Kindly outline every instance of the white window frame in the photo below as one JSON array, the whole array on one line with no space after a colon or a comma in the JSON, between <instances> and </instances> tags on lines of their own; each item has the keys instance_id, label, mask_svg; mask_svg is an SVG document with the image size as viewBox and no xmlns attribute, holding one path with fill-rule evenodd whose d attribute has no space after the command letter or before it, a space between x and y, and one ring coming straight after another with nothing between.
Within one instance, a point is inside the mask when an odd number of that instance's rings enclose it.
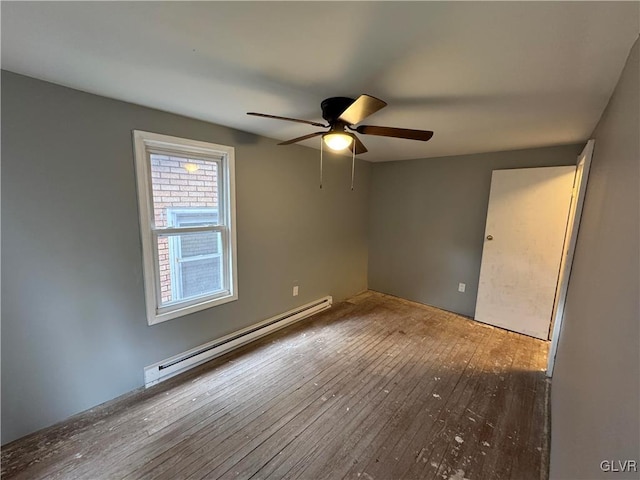
<instances>
[{"instance_id":1,"label":"white window frame","mask_svg":"<svg viewBox=\"0 0 640 480\"><path fill-rule=\"evenodd\" d=\"M233 147L142 131L134 130L133 137L141 238L142 242L143 268L147 319L149 326L239 299L238 298L237 271L236 207L235 202L235 151ZM155 228L150 154L161 154L210 161L218 163L218 215L219 225L203 227L176 227ZM160 280L157 244L157 237L166 234L194 232L207 231L221 232L223 253L223 264L225 285L222 292L176 302L162 306L160 299Z\"/></svg>"}]
</instances>

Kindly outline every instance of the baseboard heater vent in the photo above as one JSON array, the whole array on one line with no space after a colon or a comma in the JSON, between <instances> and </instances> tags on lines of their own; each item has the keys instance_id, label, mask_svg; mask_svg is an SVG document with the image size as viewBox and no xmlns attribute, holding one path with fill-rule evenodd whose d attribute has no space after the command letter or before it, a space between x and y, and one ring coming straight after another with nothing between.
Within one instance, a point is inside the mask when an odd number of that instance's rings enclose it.
<instances>
[{"instance_id":1,"label":"baseboard heater vent","mask_svg":"<svg viewBox=\"0 0 640 480\"><path fill-rule=\"evenodd\" d=\"M332 297L328 296L273 317L208 343L144 368L145 387L149 387L199 365L232 350L319 312L330 308L332 304Z\"/></svg>"}]
</instances>

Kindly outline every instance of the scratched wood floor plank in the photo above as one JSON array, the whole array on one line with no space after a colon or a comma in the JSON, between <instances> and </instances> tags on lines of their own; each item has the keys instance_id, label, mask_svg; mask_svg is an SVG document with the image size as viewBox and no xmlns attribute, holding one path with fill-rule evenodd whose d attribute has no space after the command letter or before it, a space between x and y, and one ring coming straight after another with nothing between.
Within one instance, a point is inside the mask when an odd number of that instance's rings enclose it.
<instances>
[{"instance_id":1,"label":"scratched wood floor plank","mask_svg":"<svg viewBox=\"0 0 640 480\"><path fill-rule=\"evenodd\" d=\"M526 390L521 398L521 405L519 409L522 413L525 421L521 423L517 431L520 448L514 462L510 478L529 478L533 479L546 478L548 474L547 469L543 465L541 454L547 447L546 443L546 422L544 412L547 391L546 386L546 362L548 351L546 344L533 344L529 342L522 348L529 348L529 353L523 362L526 366L521 373L526 379Z\"/></svg>"},{"instance_id":2,"label":"scratched wood floor plank","mask_svg":"<svg viewBox=\"0 0 640 480\"><path fill-rule=\"evenodd\" d=\"M485 343L485 337L488 330L479 326L472 336L465 328L458 336L456 354L449 361L441 363L437 376L438 380L434 392L413 416L413 423L407 428L407 435L398 442L393 449L386 450L377 463L369 466L367 471L370 475L394 478L421 478L421 471L423 467L423 461L416 461L422 453L422 460L429 459L435 449L446 448L453 439L453 435L448 435L448 424L451 420L451 411L455 406L466 385L464 374L475 351Z\"/></svg>"},{"instance_id":3,"label":"scratched wood floor plank","mask_svg":"<svg viewBox=\"0 0 640 480\"><path fill-rule=\"evenodd\" d=\"M544 342L488 326L442 310L374 292L368 291L298 324L289 327L152 388L131 393L44 430L2 447L2 479L188 479L204 478L397 479L543 479L548 477L548 384L544 373L548 344Z\"/></svg>"},{"instance_id":4,"label":"scratched wood floor plank","mask_svg":"<svg viewBox=\"0 0 640 480\"><path fill-rule=\"evenodd\" d=\"M479 398L485 397L485 379L482 373L483 361L488 351L492 350L497 341L494 329L484 330L485 336L479 338L479 343L467 362L460 371L460 375L454 389L449 396L443 399L445 403L444 408L440 409L438 417L429 430L422 430L418 437L420 442L410 453L415 459L403 473L406 478L436 478L453 476L470 477L471 462L475 454L480 454L476 437L477 421L469 415L468 409Z\"/></svg>"},{"instance_id":5,"label":"scratched wood floor plank","mask_svg":"<svg viewBox=\"0 0 640 480\"><path fill-rule=\"evenodd\" d=\"M364 415L357 428L347 434L343 434L344 438L336 442L327 443L321 454L316 457L313 462L306 466L301 476L318 479L342 478L348 475L351 468L356 468L356 476L361 473L357 468L358 464L363 465L375 455L379 446L389 445L390 433L403 431L397 424L402 419L410 420L414 415L407 411L410 406L418 404L417 400L422 396L433 398L429 386L438 377L433 377L429 368L436 356L441 353L444 347L454 342L442 342L436 337L423 337L421 344L417 345L420 355L407 363L401 377L391 386L380 404L363 411ZM427 332L432 332L442 325L437 318L425 324ZM329 471L324 467L331 458L336 467ZM446 328L455 332L448 321Z\"/></svg>"},{"instance_id":6,"label":"scratched wood floor plank","mask_svg":"<svg viewBox=\"0 0 640 480\"><path fill-rule=\"evenodd\" d=\"M297 429L300 433L298 440L300 442L304 441L311 430L318 427L331 428L333 422L337 418L344 418L353 406L353 398L367 395L369 384L362 384L360 380L370 372L374 375L383 377L389 374L397 367L397 362L393 362L395 357L389 356L386 348L378 353L378 359L373 363L365 366L360 375L348 375L338 388L328 392L331 396L320 409L312 403L300 413L308 420L302 422L298 422ZM189 478L213 478L222 476L231 469L240 472L234 465L247 454L241 450L235 452L233 456L213 470L206 466L202 469L192 474ZM263 443L259 438L257 441L247 445L253 454L256 448ZM281 428L264 433L268 434L282 431L284 427L294 419L292 418L284 424L273 425ZM319 432L318 437L314 438L313 445L317 444L322 438ZM281 440L280 434L277 440Z\"/></svg>"},{"instance_id":7,"label":"scratched wood floor plank","mask_svg":"<svg viewBox=\"0 0 640 480\"><path fill-rule=\"evenodd\" d=\"M186 454L178 458L172 448L149 465L143 468L148 471L141 477L132 476L132 478L186 478L205 464L223 461L227 457L242 449L245 444L253 444L261 440L272 431L304 411L309 403L320 404L324 390L345 388L349 380L344 369L319 369L318 378L312 377L313 383L305 382L298 386L294 385L290 391L283 391L279 397L273 399L271 403L265 404L261 400L254 411L255 415L241 417L240 422L228 428L204 432L202 444L197 450L192 451L191 446L194 442L192 438L185 438ZM354 345L353 350L344 353L356 359L354 367L359 368L361 363L368 357L368 351L375 351L374 359L382 353L381 344L383 339L378 336L374 342L367 344L367 348L362 349L360 345ZM312 365L318 365L314 362L308 363ZM383 338L390 334L382 334Z\"/></svg>"},{"instance_id":8,"label":"scratched wood floor plank","mask_svg":"<svg viewBox=\"0 0 640 480\"><path fill-rule=\"evenodd\" d=\"M541 452L540 456L534 453L534 461L538 462L541 480L549 480L549 474L550 434L551 421L549 412L550 408L550 389L551 381L546 375L546 371L549 349L549 344L546 344L536 350L537 356L537 366L539 373L536 378L536 398L533 415L533 428L527 441L527 445L535 445L537 451Z\"/></svg>"},{"instance_id":9,"label":"scratched wood floor plank","mask_svg":"<svg viewBox=\"0 0 640 480\"><path fill-rule=\"evenodd\" d=\"M351 465L346 465L347 471L343 478L358 478L368 475L367 469L377 470L377 465L387 457L395 459L395 454L390 452L401 452L405 449L413 427L418 424L420 414L432 416L428 408L429 403L441 395L435 391L441 387L441 365L450 362L449 358L456 354L458 345L459 335L463 332L459 329L460 323L446 321L443 325L446 330L436 335L436 342L440 344L431 350L414 378L408 379L408 383L413 387L395 407L392 415L381 427L378 433L374 434L369 443L365 445L361 443L353 450ZM400 384L396 390L403 391L405 386ZM436 330L433 325L429 325L432 333ZM446 320L446 316L438 315ZM451 335L448 339L445 335Z\"/></svg>"},{"instance_id":10,"label":"scratched wood floor plank","mask_svg":"<svg viewBox=\"0 0 640 480\"><path fill-rule=\"evenodd\" d=\"M426 430L432 428L446 406L447 401L459 378L458 370L468 359L468 346L466 340L468 333L463 329L455 331L452 337L445 336L453 346L448 353L437 362L437 369L424 394L414 406L410 415L405 416L406 423L402 427L403 435L394 443L381 443L377 453L362 470L362 474L371 475L375 474L375 478L401 478L402 473L414 460L411 451L415 449L420 450L421 438ZM455 319L451 319L453 328L453 324L458 323Z\"/></svg>"},{"instance_id":11,"label":"scratched wood floor plank","mask_svg":"<svg viewBox=\"0 0 640 480\"><path fill-rule=\"evenodd\" d=\"M390 357L389 368L384 371L369 370L359 379L354 379L343 394L342 399L322 420L315 423L305 430L298 440L296 447L292 455L270 472L269 477L274 478L317 478L312 474L305 472L306 467L316 459L320 459L322 464L326 465L328 457L322 455L325 446L339 444L354 436L354 430L357 426L358 419L362 416L366 416L373 410L377 411L379 403L385 400L388 392L393 383L397 383L403 381L398 375L416 353L416 349L410 349L411 338L399 333L395 340L390 337L385 354ZM300 445L306 453L301 456L296 453ZM260 477L266 477L266 468L260 471ZM336 433L336 422L339 418L340 431ZM335 462L337 458L331 458L330 462Z\"/></svg>"},{"instance_id":12,"label":"scratched wood floor plank","mask_svg":"<svg viewBox=\"0 0 640 480\"><path fill-rule=\"evenodd\" d=\"M463 471L468 478L476 478L482 470L487 454L491 454L490 450L496 422L501 413L500 397L495 393L500 391L499 386L506 380L500 369L496 365L512 364L512 354L510 350L510 341L505 331L493 329L492 335L486 345L487 349L475 358L474 369L471 373L475 377L476 381L470 385L468 401L461 403L455 411L458 417L457 428L458 435L450 436L449 448L442 457L429 458L425 463L434 470L433 478L438 478L445 474L459 474ZM483 476L488 476L486 470Z\"/></svg>"},{"instance_id":13,"label":"scratched wood floor plank","mask_svg":"<svg viewBox=\"0 0 640 480\"><path fill-rule=\"evenodd\" d=\"M544 403L544 392L538 392L535 398L531 398L531 390L532 380L544 375L539 364L534 365L537 356L536 349L543 348L546 358L546 343L510 332L506 332L514 351L511 367L504 375L506 380L502 384L503 388L498 390L498 401L501 406L491 441L492 447L485 461L485 470L497 479L534 479L545 478L540 466L541 451L545 442L542 430L538 430L539 436L532 439L528 433L532 425L546 422L545 417L533 418L535 409L529 404ZM522 457L523 452L533 457L525 465L518 464L517 459Z\"/></svg>"},{"instance_id":14,"label":"scratched wood floor plank","mask_svg":"<svg viewBox=\"0 0 640 480\"><path fill-rule=\"evenodd\" d=\"M176 428L182 428L180 424L153 441L153 448L146 447L143 458L139 456L128 463L135 469L128 469L126 465L117 472L124 477L136 478L155 477L162 475L171 475L191 462L195 455L205 453L218 443L224 441L235 431L241 431L245 437L246 431L257 427L253 420L259 418L263 411L273 413L268 405L272 404L282 409L292 406L292 399L288 389L300 390L296 394L301 395L306 392L299 387L304 376L321 385L335 377L335 369L329 368L331 364L340 360L336 355L324 355L325 359L307 356L301 366L290 364L280 372L285 378L277 382L247 382L246 387L248 391L241 393L238 398L227 398L228 411L224 418L214 417L188 431L177 432ZM364 342L357 331L353 332L341 331L342 347L352 345L354 354L375 344L383 333L370 325L366 332L371 333ZM219 448L214 453L221 455L223 449ZM193 449L194 445L202 444L199 448ZM261 388L255 388L256 383L260 384ZM316 378L314 371L321 377Z\"/></svg>"},{"instance_id":15,"label":"scratched wood floor plank","mask_svg":"<svg viewBox=\"0 0 640 480\"><path fill-rule=\"evenodd\" d=\"M260 477L263 478L267 475L267 470L263 466L269 463L272 468L276 462L276 458L281 456L285 457L292 453L291 448L287 448L295 441L295 450L299 449L301 444L301 440L298 435L292 436L283 432L287 441L285 445L278 444L278 439L273 438L269 445L266 443L260 446L261 456L256 457L255 453L246 457L235 466L234 470L238 469L244 472L256 472L262 468L260 472ZM425 334L421 337L416 336L414 341L418 341L422 343L421 348L426 351L430 350L433 345L430 338ZM346 442L339 442L335 440L327 443L349 450L352 455L353 453L352 446ZM357 405L353 410L359 412L367 407L364 397L359 397ZM388 390L380 387L384 394L392 398L398 389L391 387ZM406 336L406 332L400 329L399 333ZM318 443L317 441L313 441L311 446ZM352 435L349 439L353 439ZM277 459L282 460L282 458Z\"/></svg>"}]
</instances>

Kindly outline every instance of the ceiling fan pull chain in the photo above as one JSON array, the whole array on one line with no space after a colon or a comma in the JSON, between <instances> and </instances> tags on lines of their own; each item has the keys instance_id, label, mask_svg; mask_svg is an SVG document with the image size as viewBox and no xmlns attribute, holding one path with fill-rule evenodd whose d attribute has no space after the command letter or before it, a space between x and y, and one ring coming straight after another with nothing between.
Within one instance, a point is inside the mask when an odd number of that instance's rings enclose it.
<instances>
[{"instance_id":1,"label":"ceiling fan pull chain","mask_svg":"<svg viewBox=\"0 0 640 480\"><path fill-rule=\"evenodd\" d=\"M323 140L321 136L320 139L320 143L321 147L320 152L320 189L322 189L323 177Z\"/></svg>"},{"instance_id":2,"label":"ceiling fan pull chain","mask_svg":"<svg viewBox=\"0 0 640 480\"><path fill-rule=\"evenodd\" d=\"M355 151L356 149L354 145L352 152L352 160L351 179L351 189L353 192L354 188L354 181L355 161Z\"/></svg>"}]
</instances>

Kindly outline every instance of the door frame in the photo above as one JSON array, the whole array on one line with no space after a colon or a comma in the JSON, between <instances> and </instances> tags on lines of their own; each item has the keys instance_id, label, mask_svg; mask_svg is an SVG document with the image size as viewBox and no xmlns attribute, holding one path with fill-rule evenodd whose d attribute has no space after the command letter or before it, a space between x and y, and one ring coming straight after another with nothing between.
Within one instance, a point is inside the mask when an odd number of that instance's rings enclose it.
<instances>
[{"instance_id":1,"label":"door frame","mask_svg":"<svg viewBox=\"0 0 640 480\"><path fill-rule=\"evenodd\" d=\"M552 377L564 313L569 282L584 201L592 158L595 140L590 139L579 156L578 159L566 232L559 275L550 328L551 342L548 358L547 377Z\"/></svg>"}]
</instances>

